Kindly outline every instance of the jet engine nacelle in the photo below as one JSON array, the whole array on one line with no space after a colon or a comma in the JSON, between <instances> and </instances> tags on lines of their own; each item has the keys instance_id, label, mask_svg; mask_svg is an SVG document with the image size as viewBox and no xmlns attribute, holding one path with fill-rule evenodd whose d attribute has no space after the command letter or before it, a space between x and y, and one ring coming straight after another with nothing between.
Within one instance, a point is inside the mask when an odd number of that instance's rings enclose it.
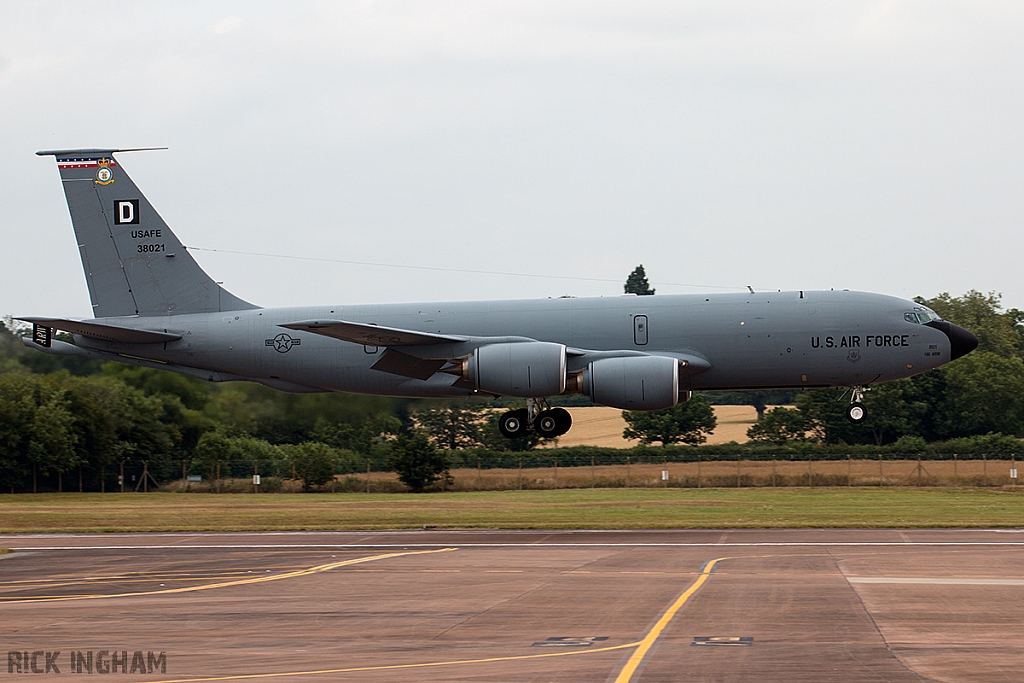
<instances>
[{"instance_id":1,"label":"jet engine nacelle","mask_svg":"<svg viewBox=\"0 0 1024 683\"><path fill-rule=\"evenodd\" d=\"M526 398L539 398L561 394L566 387L566 345L545 342L491 343L480 347L463 363L463 375L477 390L498 395Z\"/></svg>"},{"instance_id":2,"label":"jet engine nacelle","mask_svg":"<svg viewBox=\"0 0 1024 683\"><path fill-rule=\"evenodd\" d=\"M593 403L627 410L657 410L671 407L690 398L690 391L680 392L680 361L674 358L661 356L632 356L626 357L601 359L591 362L582 375L582 393L589 395Z\"/></svg>"}]
</instances>

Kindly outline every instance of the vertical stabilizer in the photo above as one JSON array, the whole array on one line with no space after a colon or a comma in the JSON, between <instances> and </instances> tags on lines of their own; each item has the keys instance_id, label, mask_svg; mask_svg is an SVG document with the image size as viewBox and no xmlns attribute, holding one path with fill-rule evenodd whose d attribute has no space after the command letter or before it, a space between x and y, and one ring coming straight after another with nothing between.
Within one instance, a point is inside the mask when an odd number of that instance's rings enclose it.
<instances>
[{"instance_id":1,"label":"vertical stabilizer","mask_svg":"<svg viewBox=\"0 0 1024 683\"><path fill-rule=\"evenodd\" d=\"M218 285L198 265L113 156L114 152L134 150L84 149L40 151L38 155L52 155L56 158L83 264L95 317L172 315L250 309L257 307L236 297Z\"/></svg>"}]
</instances>

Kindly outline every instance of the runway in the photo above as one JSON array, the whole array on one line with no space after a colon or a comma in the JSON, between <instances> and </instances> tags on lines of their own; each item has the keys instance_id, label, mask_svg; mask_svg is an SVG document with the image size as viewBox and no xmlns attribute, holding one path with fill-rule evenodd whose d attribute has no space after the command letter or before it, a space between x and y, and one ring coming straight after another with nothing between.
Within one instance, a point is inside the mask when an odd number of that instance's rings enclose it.
<instances>
[{"instance_id":1,"label":"runway","mask_svg":"<svg viewBox=\"0 0 1024 683\"><path fill-rule=\"evenodd\" d=\"M1024 533L1004 530L828 530L465 532L435 530L407 532L145 534L2 536L0 546L17 551L0 557L0 619L10 670L37 655L39 670L49 657L61 673L39 674L43 679L67 676L73 652L140 655L143 668L120 678L151 681L634 681L1020 681L1024 665L1021 616L1024 605ZM151 654L164 657L150 673L144 661Z\"/></svg>"}]
</instances>

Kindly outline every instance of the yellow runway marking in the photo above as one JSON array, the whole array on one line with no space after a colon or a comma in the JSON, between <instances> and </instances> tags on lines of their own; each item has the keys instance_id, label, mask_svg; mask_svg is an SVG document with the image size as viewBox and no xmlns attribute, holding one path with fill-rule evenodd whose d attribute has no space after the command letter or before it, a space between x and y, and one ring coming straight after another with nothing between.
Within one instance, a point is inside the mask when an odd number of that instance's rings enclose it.
<instances>
[{"instance_id":1,"label":"yellow runway marking","mask_svg":"<svg viewBox=\"0 0 1024 683\"><path fill-rule=\"evenodd\" d=\"M179 570L165 569L156 569L147 571L127 572L122 574L86 576L67 574L57 574L46 580L38 579L10 580L0 585L0 589L16 589L26 587L45 587L107 582L155 581L172 580L178 581L220 579L227 578L271 570L293 570L302 565L289 564L291 565L261 565L257 569L247 568L227 568L212 570L197 570L208 572L203 576L195 570L183 569ZM175 577L174 574L191 574L185 577Z\"/></svg>"},{"instance_id":2,"label":"yellow runway marking","mask_svg":"<svg viewBox=\"0 0 1024 683\"><path fill-rule=\"evenodd\" d=\"M76 583L97 582L110 582L140 580L164 580L165 574L167 579L176 580L182 580L204 578L222 578L235 575L244 575L245 570L232 570L221 573L212 573L205 577L196 575L178 578L173 576L168 572L155 572L150 574L136 573L116 575L54 577L46 580L40 579L13 580L0 584L0 588L16 588L29 586L50 585L72 585Z\"/></svg>"},{"instance_id":3,"label":"yellow runway marking","mask_svg":"<svg viewBox=\"0 0 1024 683\"><path fill-rule=\"evenodd\" d=\"M639 643L637 648L632 654L626 664L615 679L615 683L629 683L633 678L638 668L643 662L651 648L679 610L710 576L716 564L726 558L718 558L708 562L699 576L689 588L681 594Z\"/></svg>"},{"instance_id":4,"label":"yellow runway marking","mask_svg":"<svg viewBox=\"0 0 1024 683\"><path fill-rule=\"evenodd\" d=\"M599 571L577 570L566 570L561 573L566 575L575 574L600 575L651 575L674 576L690 576L698 574L700 572L692 572L680 571L676 572L656 571Z\"/></svg>"},{"instance_id":5,"label":"yellow runway marking","mask_svg":"<svg viewBox=\"0 0 1024 683\"><path fill-rule=\"evenodd\" d=\"M727 558L718 558L708 562L692 585L678 597L642 640L611 646L593 649L498 657L391 665L384 665L329 669L217 676L213 677L169 679L152 683L204 683L216 681L245 680L299 676L305 676L425 668L513 661L542 659L555 657L576 656L636 648L614 683L629 683L654 644L675 615L709 577L718 563Z\"/></svg>"},{"instance_id":6,"label":"yellow runway marking","mask_svg":"<svg viewBox=\"0 0 1024 683\"><path fill-rule=\"evenodd\" d=\"M456 548L444 548L436 550L410 551L392 553L345 560L280 574L255 576L251 578L194 586L137 592L112 594L96 594L4 600L0 599L0 604L10 604L44 602L71 601L147 596L183 593L276 581L305 576L328 571L341 567L397 557L445 552L456 550Z\"/></svg>"},{"instance_id":7,"label":"yellow runway marking","mask_svg":"<svg viewBox=\"0 0 1024 683\"><path fill-rule=\"evenodd\" d=\"M88 580L57 582L41 582L17 584L0 585L0 591L7 590L19 590L73 586L78 585L108 585L114 583L123 583L127 584L140 583L181 582L190 582L232 578L245 578L246 574L231 573L222 575L187 577L162 577L141 579L113 578L107 578Z\"/></svg>"},{"instance_id":8,"label":"yellow runway marking","mask_svg":"<svg viewBox=\"0 0 1024 683\"><path fill-rule=\"evenodd\" d=\"M154 683L199 683L215 681L240 680L279 677L322 675L331 674L408 669L487 663L592 654L631 648L639 645L642 641L628 643L591 650L578 650L538 654L436 662L358 667L347 668L252 674L229 675L216 677L173 679L152 682Z\"/></svg>"}]
</instances>

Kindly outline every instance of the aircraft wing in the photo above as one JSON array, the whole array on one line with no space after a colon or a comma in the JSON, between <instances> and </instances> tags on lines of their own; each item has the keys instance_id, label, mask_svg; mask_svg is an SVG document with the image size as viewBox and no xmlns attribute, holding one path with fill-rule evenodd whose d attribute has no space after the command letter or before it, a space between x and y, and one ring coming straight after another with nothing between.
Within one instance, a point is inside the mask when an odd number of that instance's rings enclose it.
<instances>
[{"instance_id":1,"label":"aircraft wing","mask_svg":"<svg viewBox=\"0 0 1024 683\"><path fill-rule=\"evenodd\" d=\"M42 327L52 328L104 341L134 344L160 343L178 340L182 337L177 334L165 332L130 328L98 322L91 320L87 321L67 319L35 317L23 317L18 319Z\"/></svg>"},{"instance_id":2,"label":"aircraft wing","mask_svg":"<svg viewBox=\"0 0 1024 683\"><path fill-rule=\"evenodd\" d=\"M475 347L492 343L529 342L537 340L521 337L482 337L445 335L356 322L331 320L308 320L278 325L283 328L314 333L348 342L370 346L388 347L377 361L370 367L375 370L425 381L439 371L447 371L446 366L471 353ZM605 358L632 356L649 356L651 353L635 350L592 350L576 348L566 348L570 371L581 371L589 362ZM679 359L687 375L697 374L710 368L708 361L697 356L677 353L663 353ZM394 347L404 347L401 351Z\"/></svg>"},{"instance_id":3,"label":"aircraft wing","mask_svg":"<svg viewBox=\"0 0 1024 683\"><path fill-rule=\"evenodd\" d=\"M449 336L355 322L326 320L317 322L310 320L278 325L288 329L310 332L354 343L372 346L413 346L458 343L468 341L467 337Z\"/></svg>"}]
</instances>

